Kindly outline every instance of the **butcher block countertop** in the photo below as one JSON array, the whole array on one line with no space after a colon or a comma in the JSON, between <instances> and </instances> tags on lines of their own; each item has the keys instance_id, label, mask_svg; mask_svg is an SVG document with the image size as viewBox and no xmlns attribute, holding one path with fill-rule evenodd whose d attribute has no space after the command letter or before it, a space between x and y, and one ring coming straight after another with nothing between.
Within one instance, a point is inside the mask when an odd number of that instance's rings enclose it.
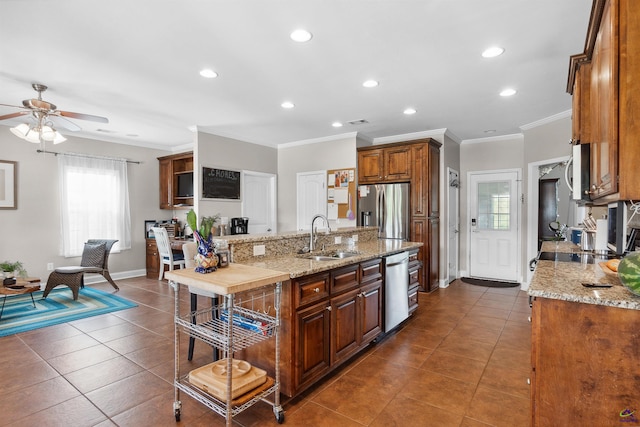
<instances>
[{"instance_id":1,"label":"butcher block countertop","mask_svg":"<svg viewBox=\"0 0 640 427\"><path fill-rule=\"evenodd\" d=\"M165 272L165 277L170 280L186 285L221 295L233 294L254 289L271 284L288 280L290 275L284 272L271 270L242 264L230 264L228 267L220 268L214 272L205 274L197 273L191 268L169 271Z\"/></svg>"},{"instance_id":2,"label":"butcher block countertop","mask_svg":"<svg viewBox=\"0 0 640 427\"><path fill-rule=\"evenodd\" d=\"M560 241L562 242L544 242L541 249L541 254L556 253L558 259L546 260L542 259L538 260L535 272L528 290L530 296L590 304L601 305L636 310L640 310L640 297L633 294L622 285L616 274L604 266L607 259L597 257L590 253L581 252L580 248L571 242ZM614 286L608 288L590 288L582 286L582 283L608 283ZM567 254L574 254L579 261L566 261Z\"/></svg>"}]
</instances>

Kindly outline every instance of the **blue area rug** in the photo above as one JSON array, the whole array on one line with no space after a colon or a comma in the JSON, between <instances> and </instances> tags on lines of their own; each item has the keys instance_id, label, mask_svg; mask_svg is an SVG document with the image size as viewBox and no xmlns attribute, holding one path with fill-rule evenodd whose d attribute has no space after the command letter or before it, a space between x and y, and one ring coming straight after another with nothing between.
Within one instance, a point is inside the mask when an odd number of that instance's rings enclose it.
<instances>
[{"instance_id":1,"label":"blue area rug","mask_svg":"<svg viewBox=\"0 0 640 427\"><path fill-rule=\"evenodd\" d=\"M28 294L8 297L0 323L0 337L85 318L130 308L138 306L137 304L107 292L87 287L81 289L77 301L73 300L71 290L65 287L61 287L52 290L46 299L42 298L43 291L33 292L36 307L34 308L31 298Z\"/></svg>"}]
</instances>

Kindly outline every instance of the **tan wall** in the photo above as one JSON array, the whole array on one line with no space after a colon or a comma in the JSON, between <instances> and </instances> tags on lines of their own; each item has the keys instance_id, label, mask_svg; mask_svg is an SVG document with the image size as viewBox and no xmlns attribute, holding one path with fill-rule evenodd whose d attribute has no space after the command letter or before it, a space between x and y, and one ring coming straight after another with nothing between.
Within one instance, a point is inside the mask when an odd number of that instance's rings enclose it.
<instances>
[{"instance_id":1,"label":"tan wall","mask_svg":"<svg viewBox=\"0 0 640 427\"><path fill-rule=\"evenodd\" d=\"M46 269L47 263L54 263L55 267L80 264L80 257L66 258L59 255L60 225L57 157L50 154L39 154L35 151L39 146L17 138L9 132L9 127L0 126L0 159L17 161L18 181L18 210L0 210L0 222L2 226L0 234L0 260L21 261L30 275L46 280L49 273ZM110 256L110 269L112 273L137 274L145 270L145 259L144 220L171 218L172 212L159 210L158 164L157 157L170 154L166 151L72 137L67 135L68 141L46 149L53 151L69 152L125 158L143 162L139 164L128 164L128 174L132 232L132 249Z\"/></svg>"},{"instance_id":2,"label":"tan wall","mask_svg":"<svg viewBox=\"0 0 640 427\"><path fill-rule=\"evenodd\" d=\"M297 199L296 195L297 173L324 170L347 168L355 168L357 163L356 140L355 136L342 139L285 147L278 150L278 231L296 231L297 219ZM342 219L337 226L342 227L354 226L356 222Z\"/></svg>"}]
</instances>

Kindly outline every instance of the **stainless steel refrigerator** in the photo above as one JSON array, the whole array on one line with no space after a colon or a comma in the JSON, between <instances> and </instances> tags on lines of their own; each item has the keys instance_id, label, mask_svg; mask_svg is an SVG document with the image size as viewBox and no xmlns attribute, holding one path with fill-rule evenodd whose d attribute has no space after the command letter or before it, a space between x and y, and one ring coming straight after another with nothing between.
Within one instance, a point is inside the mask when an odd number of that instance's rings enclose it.
<instances>
[{"instance_id":1,"label":"stainless steel refrigerator","mask_svg":"<svg viewBox=\"0 0 640 427\"><path fill-rule=\"evenodd\" d=\"M364 185L359 187L358 216L358 225L365 226L377 226L379 231L379 238L383 238L409 240L409 203L410 195L408 183L396 183L394 184L386 184Z\"/></svg>"}]
</instances>

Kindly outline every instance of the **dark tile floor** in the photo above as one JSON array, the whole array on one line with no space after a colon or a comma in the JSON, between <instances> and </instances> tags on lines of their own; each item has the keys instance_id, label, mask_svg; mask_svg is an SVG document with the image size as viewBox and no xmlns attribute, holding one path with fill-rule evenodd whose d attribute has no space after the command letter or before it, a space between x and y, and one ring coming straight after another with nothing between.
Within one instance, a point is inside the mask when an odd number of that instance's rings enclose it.
<instances>
[{"instance_id":1,"label":"dark tile floor","mask_svg":"<svg viewBox=\"0 0 640 427\"><path fill-rule=\"evenodd\" d=\"M457 281L447 288L428 294L420 294L420 307L402 329L366 350L337 372L298 398L285 402L285 426L529 426L529 402L530 330L527 294L515 288L504 289L477 287ZM173 414L174 391L172 385L174 368L173 293L165 282L137 278L118 281L121 296L139 303L135 308L7 337L0 339L0 426L201 426L224 425L223 419L182 394L182 420L176 424ZM260 403L235 418L236 426L277 426L270 405ZM193 362L183 362L186 371L211 361L211 350L199 342ZM109 284L96 284L97 288L112 292ZM187 299L180 304L187 310Z\"/></svg>"}]
</instances>

